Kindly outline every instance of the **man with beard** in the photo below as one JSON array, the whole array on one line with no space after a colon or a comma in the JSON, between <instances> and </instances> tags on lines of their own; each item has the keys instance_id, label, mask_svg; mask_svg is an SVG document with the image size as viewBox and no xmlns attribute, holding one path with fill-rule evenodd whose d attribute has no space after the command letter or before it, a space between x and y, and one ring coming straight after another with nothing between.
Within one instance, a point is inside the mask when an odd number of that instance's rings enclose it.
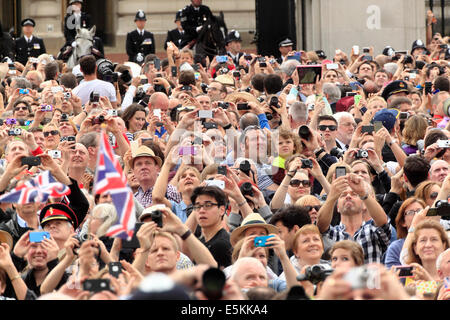
<instances>
[{"instance_id":1,"label":"man with beard","mask_svg":"<svg viewBox=\"0 0 450 320\"><path fill-rule=\"evenodd\" d=\"M375 197L373 189L370 184L361 177L354 174L348 174L334 180L331 185L331 189L326 201L319 211L317 225L323 237L335 242L350 239L360 244L363 247L365 263L381 262L382 255L386 251L390 241L391 231L389 221L383 209L377 201ZM341 221L339 225L331 227L330 224L332 219L334 207L337 201L337 209L341 216Z\"/></svg>"}]
</instances>

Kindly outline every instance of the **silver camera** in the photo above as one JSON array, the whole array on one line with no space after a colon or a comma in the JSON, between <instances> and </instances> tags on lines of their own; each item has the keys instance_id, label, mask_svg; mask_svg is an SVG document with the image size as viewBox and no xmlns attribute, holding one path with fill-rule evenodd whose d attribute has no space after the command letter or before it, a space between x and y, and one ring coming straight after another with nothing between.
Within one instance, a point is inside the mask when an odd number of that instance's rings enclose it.
<instances>
[{"instance_id":1,"label":"silver camera","mask_svg":"<svg viewBox=\"0 0 450 320\"><path fill-rule=\"evenodd\" d=\"M108 109L110 110L107 110L107 114L110 116L118 116L118 114L117 110L112 109Z\"/></svg>"},{"instance_id":2,"label":"silver camera","mask_svg":"<svg viewBox=\"0 0 450 320\"><path fill-rule=\"evenodd\" d=\"M68 100L72 98L70 97L72 97L70 92L64 92L64 96L65 100Z\"/></svg>"},{"instance_id":3,"label":"silver camera","mask_svg":"<svg viewBox=\"0 0 450 320\"><path fill-rule=\"evenodd\" d=\"M438 140L437 143L439 148L450 148L450 140Z\"/></svg>"},{"instance_id":4,"label":"silver camera","mask_svg":"<svg viewBox=\"0 0 450 320\"><path fill-rule=\"evenodd\" d=\"M61 157L61 151L59 150L49 150L48 153L53 159L60 159Z\"/></svg>"},{"instance_id":5,"label":"silver camera","mask_svg":"<svg viewBox=\"0 0 450 320\"><path fill-rule=\"evenodd\" d=\"M356 267L349 270L344 276L344 280L348 281L351 285L352 289L380 289L380 273L378 268L374 266L363 266L361 267Z\"/></svg>"}]
</instances>

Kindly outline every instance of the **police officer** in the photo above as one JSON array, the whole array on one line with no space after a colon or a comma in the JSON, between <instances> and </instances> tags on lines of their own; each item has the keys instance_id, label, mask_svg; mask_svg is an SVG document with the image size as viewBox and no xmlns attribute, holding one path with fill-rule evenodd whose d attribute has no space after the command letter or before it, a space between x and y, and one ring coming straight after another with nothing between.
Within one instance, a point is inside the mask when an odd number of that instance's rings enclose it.
<instances>
[{"instance_id":1,"label":"police officer","mask_svg":"<svg viewBox=\"0 0 450 320\"><path fill-rule=\"evenodd\" d=\"M180 9L176 14L175 20L175 24L178 26L175 29L168 31L166 40L164 44L164 48L166 51L167 47L167 42L172 42L179 48L181 48L181 45L184 34L184 31L181 25L181 16L182 12Z\"/></svg>"},{"instance_id":2,"label":"police officer","mask_svg":"<svg viewBox=\"0 0 450 320\"><path fill-rule=\"evenodd\" d=\"M77 32L76 31L76 27L85 28L89 29L92 28L92 20L90 15L86 13L81 11L83 2L83 0L71 0L69 3L70 6L68 10L65 18L64 29L64 34L66 41L66 45L71 45L75 40Z\"/></svg>"},{"instance_id":3,"label":"police officer","mask_svg":"<svg viewBox=\"0 0 450 320\"><path fill-rule=\"evenodd\" d=\"M187 6L182 10L181 15L181 24L185 32L181 46L183 47L189 44L192 48L193 44L192 42L198 38L198 33L201 29L205 21L209 19L213 16L211 11L209 7L202 5L202 0L191 0L191 5Z\"/></svg>"},{"instance_id":4,"label":"police officer","mask_svg":"<svg viewBox=\"0 0 450 320\"><path fill-rule=\"evenodd\" d=\"M34 27L36 25L34 19L28 18L21 22L22 30L24 35L21 37L15 40L15 60L25 65L30 57L37 57L42 54L46 53L46 50L43 39L33 36Z\"/></svg>"},{"instance_id":5,"label":"police officer","mask_svg":"<svg viewBox=\"0 0 450 320\"><path fill-rule=\"evenodd\" d=\"M277 62L281 65L284 59L288 54L288 53L292 51L293 47L293 43L291 39L287 38L286 38L279 42L279 51L281 56L278 59L277 57Z\"/></svg>"},{"instance_id":6,"label":"police officer","mask_svg":"<svg viewBox=\"0 0 450 320\"><path fill-rule=\"evenodd\" d=\"M242 40L238 31L234 30L231 30L228 34L225 40L226 43L227 55L231 57L236 67L237 66L239 65L239 60L244 54L241 50L241 44Z\"/></svg>"},{"instance_id":7,"label":"police officer","mask_svg":"<svg viewBox=\"0 0 450 320\"><path fill-rule=\"evenodd\" d=\"M143 10L139 10L136 14L135 21L137 29L127 34L126 45L126 50L129 57L129 61L137 63L141 65L144 61L145 57L149 54L155 54L155 44L154 37L153 33L144 30L147 19L145 14Z\"/></svg>"}]
</instances>

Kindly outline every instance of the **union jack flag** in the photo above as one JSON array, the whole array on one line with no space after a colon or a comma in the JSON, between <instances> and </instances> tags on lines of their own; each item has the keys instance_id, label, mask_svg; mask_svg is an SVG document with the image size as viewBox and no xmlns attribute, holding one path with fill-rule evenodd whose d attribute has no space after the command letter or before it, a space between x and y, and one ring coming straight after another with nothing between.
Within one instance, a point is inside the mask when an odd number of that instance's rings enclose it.
<instances>
[{"instance_id":1,"label":"union jack flag","mask_svg":"<svg viewBox=\"0 0 450 320\"><path fill-rule=\"evenodd\" d=\"M107 231L106 236L122 238L129 241L133 235L136 220L134 203L133 198L133 194L131 190L128 186L126 177L123 173L119 161L115 158L113 150L110 144L106 133L102 131L100 139L100 145L98 155L94 189L95 194L99 194L107 192L111 195L112 200L117 212L118 218L115 224Z\"/></svg>"},{"instance_id":2,"label":"union jack flag","mask_svg":"<svg viewBox=\"0 0 450 320\"><path fill-rule=\"evenodd\" d=\"M7 203L27 204L28 203L45 203L49 197L58 198L63 197L70 194L70 188L59 182L51 175L50 171L44 171L36 177L18 186L10 192L0 197L0 202Z\"/></svg>"}]
</instances>

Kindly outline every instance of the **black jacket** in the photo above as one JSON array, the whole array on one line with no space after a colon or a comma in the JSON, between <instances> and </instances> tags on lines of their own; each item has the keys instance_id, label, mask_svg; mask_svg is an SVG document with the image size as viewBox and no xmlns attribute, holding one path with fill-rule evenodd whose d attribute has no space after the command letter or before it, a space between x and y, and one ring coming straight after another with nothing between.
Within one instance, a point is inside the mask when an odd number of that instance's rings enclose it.
<instances>
[{"instance_id":1,"label":"black jacket","mask_svg":"<svg viewBox=\"0 0 450 320\"><path fill-rule=\"evenodd\" d=\"M126 51L130 62L135 62L142 63L143 61L139 62L136 60L138 53L142 53L144 58L146 55L155 53L155 44L154 37L153 33L144 30L144 36L140 35L137 30L135 30L127 34L126 43Z\"/></svg>"},{"instance_id":2,"label":"black jacket","mask_svg":"<svg viewBox=\"0 0 450 320\"><path fill-rule=\"evenodd\" d=\"M0 61L4 59L5 57L9 57L13 61L15 56L14 53L14 42L12 38L8 33L4 32L3 31L0 35Z\"/></svg>"},{"instance_id":3,"label":"black jacket","mask_svg":"<svg viewBox=\"0 0 450 320\"><path fill-rule=\"evenodd\" d=\"M198 38L198 34L196 28L203 25L206 20L210 19L213 15L209 7L201 5L197 11L191 4L182 9L181 16L181 24L185 33L181 46L183 47L193 40Z\"/></svg>"},{"instance_id":4,"label":"black jacket","mask_svg":"<svg viewBox=\"0 0 450 320\"><path fill-rule=\"evenodd\" d=\"M167 42L173 42L177 47L181 49L181 45L183 37L182 33L176 28L167 32L167 36L166 40L164 44L164 49L167 50Z\"/></svg>"},{"instance_id":5,"label":"black jacket","mask_svg":"<svg viewBox=\"0 0 450 320\"><path fill-rule=\"evenodd\" d=\"M19 38L15 40L15 60L19 62L25 66L30 57L37 57L42 54L46 53L45 45L43 39L37 37L33 35L32 39L28 44L24 37Z\"/></svg>"},{"instance_id":6,"label":"black jacket","mask_svg":"<svg viewBox=\"0 0 450 320\"><path fill-rule=\"evenodd\" d=\"M76 26L73 24L75 23L72 17L72 15L67 14L64 21L64 36L66 40L66 43L72 43L75 39L77 33L76 30ZM90 15L86 13L82 12L81 14L80 21L80 28L85 28L89 29L92 28L92 20Z\"/></svg>"}]
</instances>

